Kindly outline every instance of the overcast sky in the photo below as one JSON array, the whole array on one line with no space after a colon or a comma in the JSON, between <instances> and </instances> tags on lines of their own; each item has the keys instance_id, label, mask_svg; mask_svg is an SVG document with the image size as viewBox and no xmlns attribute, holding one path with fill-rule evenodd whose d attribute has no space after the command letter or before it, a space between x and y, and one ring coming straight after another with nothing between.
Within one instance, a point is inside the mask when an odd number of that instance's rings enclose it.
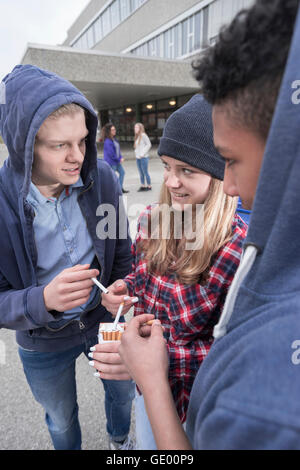
<instances>
[{"instance_id":1,"label":"overcast sky","mask_svg":"<svg viewBox=\"0 0 300 470\"><path fill-rule=\"evenodd\" d=\"M38 43L46 45L57 45L62 43L66 39L67 31L74 21L89 2L89 0L0 0L0 81L16 65L20 62L26 49L27 42Z\"/></svg>"}]
</instances>

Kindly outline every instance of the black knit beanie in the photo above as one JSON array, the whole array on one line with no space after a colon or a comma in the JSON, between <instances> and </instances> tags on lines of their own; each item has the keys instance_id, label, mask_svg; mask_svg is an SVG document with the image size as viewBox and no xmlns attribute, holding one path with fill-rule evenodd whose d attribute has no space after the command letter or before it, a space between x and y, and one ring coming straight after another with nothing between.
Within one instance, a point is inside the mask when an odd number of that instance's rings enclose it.
<instances>
[{"instance_id":1,"label":"black knit beanie","mask_svg":"<svg viewBox=\"0 0 300 470\"><path fill-rule=\"evenodd\" d=\"M224 176L225 163L224 162L214 146L213 140L212 107L199 93L191 98L186 104L171 115L167 120L158 150L158 156L166 155L184 162L205 172L218 179L223 180Z\"/></svg>"}]
</instances>

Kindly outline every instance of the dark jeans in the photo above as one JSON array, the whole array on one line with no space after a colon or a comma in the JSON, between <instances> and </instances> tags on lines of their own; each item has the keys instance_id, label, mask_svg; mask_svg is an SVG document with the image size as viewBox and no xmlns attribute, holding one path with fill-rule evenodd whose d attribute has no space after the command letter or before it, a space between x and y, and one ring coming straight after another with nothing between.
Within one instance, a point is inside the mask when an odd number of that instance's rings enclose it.
<instances>
[{"instance_id":1,"label":"dark jeans","mask_svg":"<svg viewBox=\"0 0 300 470\"><path fill-rule=\"evenodd\" d=\"M25 374L35 399L42 405L45 411L45 417L55 450L72 450L81 448L81 432L78 417L78 411L75 376L75 362L81 353L88 355L90 347L99 342L96 337L91 339L86 343L75 347L69 350L60 352L42 352L30 351L19 348L19 354L22 361ZM114 441L122 441L127 437L130 427L132 401L134 397L135 384L131 381L124 381L102 380L105 391L105 407L107 422L107 431ZM96 409L98 403L90 403Z\"/></svg>"}]
</instances>

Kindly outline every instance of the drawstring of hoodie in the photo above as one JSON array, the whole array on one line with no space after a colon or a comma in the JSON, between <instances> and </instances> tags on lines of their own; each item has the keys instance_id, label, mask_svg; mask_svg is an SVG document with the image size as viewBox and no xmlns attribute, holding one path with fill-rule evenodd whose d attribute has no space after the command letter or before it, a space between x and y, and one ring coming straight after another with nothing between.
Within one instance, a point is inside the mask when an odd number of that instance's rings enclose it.
<instances>
[{"instance_id":1,"label":"drawstring of hoodie","mask_svg":"<svg viewBox=\"0 0 300 470\"><path fill-rule=\"evenodd\" d=\"M218 323L214 328L213 335L215 339L219 339L225 335L227 331L227 325L232 315L235 302L240 286L246 276L250 270L256 258L257 252L257 248L253 245L247 246L243 255L239 266L237 270L230 288L227 295L222 314Z\"/></svg>"}]
</instances>

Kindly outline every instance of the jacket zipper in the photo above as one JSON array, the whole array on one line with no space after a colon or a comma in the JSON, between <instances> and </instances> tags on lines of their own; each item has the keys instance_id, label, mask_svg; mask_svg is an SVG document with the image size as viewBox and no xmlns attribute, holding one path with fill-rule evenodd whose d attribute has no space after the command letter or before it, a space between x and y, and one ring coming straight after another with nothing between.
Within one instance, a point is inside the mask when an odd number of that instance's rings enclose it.
<instances>
[{"instance_id":1,"label":"jacket zipper","mask_svg":"<svg viewBox=\"0 0 300 470\"><path fill-rule=\"evenodd\" d=\"M57 329L52 328L47 325L44 327L49 331L54 332L58 332L62 330L71 324L77 322L79 325L80 330L82 330L85 328L85 324L82 322L81 318L82 318L80 314L79 320L71 320L65 324L61 327ZM99 297L99 301L92 307L84 311L83 313L87 313L93 310L99 306L101 302L100 301L100 294Z\"/></svg>"}]
</instances>

